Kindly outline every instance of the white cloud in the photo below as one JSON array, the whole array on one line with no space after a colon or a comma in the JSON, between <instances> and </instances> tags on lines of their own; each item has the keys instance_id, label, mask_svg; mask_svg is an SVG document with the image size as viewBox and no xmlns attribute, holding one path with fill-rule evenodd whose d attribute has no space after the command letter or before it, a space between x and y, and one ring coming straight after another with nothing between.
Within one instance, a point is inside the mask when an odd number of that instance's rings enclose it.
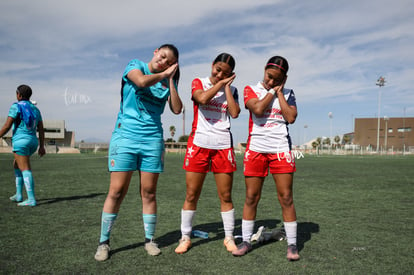
<instances>
[{"instance_id":1,"label":"white cloud","mask_svg":"<svg viewBox=\"0 0 414 275\"><path fill-rule=\"evenodd\" d=\"M378 89L374 82L381 74L387 78L387 85L383 89L383 112L390 116L400 116L402 107L406 105L406 115L414 117L414 109L406 103L414 101L411 85L414 61L413 46L414 8L409 0L387 1L277 1L271 0L241 1L158 1L156 5L144 4L131 0L118 2L108 1L32 1L1 1L0 6L0 75L0 116L5 116L10 105L15 99L14 89L21 83L31 84L45 118L66 119L69 130L75 130L79 139L105 136L109 139L119 106L120 76L129 59L136 58L149 62L154 48L165 42L171 41L179 46L181 71L180 94L187 108L186 131L190 130L192 114L192 102L190 98L190 83L195 76L209 76L211 63L220 52L230 52L236 59L236 79L234 83L242 96L244 86L262 80L264 63L273 55L283 55L289 59L290 68L287 86L294 89L298 98L299 116L296 124L291 126L292 133L299 132L305 122L308 126L307 137L328 135L326 114L333 110L338 131L351 132L351 115L371 116L376 114ZM235 141L244 141L247 136L247 111L242 108L241 116L232 122ZM163 116L165 129L174 124L181 136L181 118L166 110ZM73 95L78 95L78 103L66 105L63 95L66 89ZM80 96L92 99L86 104L79 103Z\"/></svg>"}]
</instances>

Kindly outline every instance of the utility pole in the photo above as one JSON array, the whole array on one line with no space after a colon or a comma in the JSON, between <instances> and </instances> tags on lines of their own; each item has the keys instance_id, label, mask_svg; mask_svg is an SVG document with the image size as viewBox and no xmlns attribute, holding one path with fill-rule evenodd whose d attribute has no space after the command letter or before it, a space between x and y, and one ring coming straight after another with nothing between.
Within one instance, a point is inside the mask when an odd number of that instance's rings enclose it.
<instances>
[{"instance_id":1,"label":"utility pole","mask_svg":"<svg viewBox=\"0 0 414 275\"><path fill-rule=\"evenodd\" d=\"M182 134L184 137L185 133L185 106L183 103L182 110L182 114L183 124L182 123L183 134Z\"/></svg>"},{"instance_id":2,"label":"utility pole","mask_svg":"<svg viewBox=\"0 0 414 275\"><path fill-rule=\"evenodd\" d=\"M381 96L381 90L379 90L378 101L378 118L377 135L377 145L376 152L379 153L379 139L380 133L379 135L380 129L380 114ZM386 81L385 82L385 78L382 76L377 80L376 85L380 87L380 88L384 86Z\"/></svg>"}]
</instances>

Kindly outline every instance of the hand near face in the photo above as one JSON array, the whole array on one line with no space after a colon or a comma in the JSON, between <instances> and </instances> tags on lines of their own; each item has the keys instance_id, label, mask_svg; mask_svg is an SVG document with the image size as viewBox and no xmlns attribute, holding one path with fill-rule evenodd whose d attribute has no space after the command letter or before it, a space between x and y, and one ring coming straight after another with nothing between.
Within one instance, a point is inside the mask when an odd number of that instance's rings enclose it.
<instances>
[{"instance_id":1,"label":"hand near face","mask_svg":"<svg viewBox=\"0 0 414 275\"><path fill-rule=\"evenodd\" d=\"M271 88L276 92L276 96L279 92L282 92L287 79L287 75L282 81L278 83L273 87Z\"/></svg>"},{"instance_id":2,"label":"hand near face","mask_svg":"<svg viewBox=\"0 0 414 275\"><path fill-rule=\"evenodd\" d=\"M167 68L164 72L165 73L167 78L169 78L173 77L178 67L178 63L176 63Z\"/></svg>"},{"instance_id":3,"label":"hand near face","mask_svg":"<svg viewBox=\"0 0 414 275\"><path fill-rule=\"evenodd\" d=\"M232 75L220 81L225 85L228 86L230 86L234 80L236 76L234 72L231 74Z\"/></svg>"}]
</instances>

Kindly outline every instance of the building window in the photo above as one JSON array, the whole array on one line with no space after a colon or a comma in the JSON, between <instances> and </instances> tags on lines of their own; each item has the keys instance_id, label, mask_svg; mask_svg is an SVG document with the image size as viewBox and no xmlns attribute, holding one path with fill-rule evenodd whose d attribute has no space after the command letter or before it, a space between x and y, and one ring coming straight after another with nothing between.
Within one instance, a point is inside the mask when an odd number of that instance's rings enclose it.
<instances>
[{"instance_id":1,"label":"building window","mask_svg":"<svg viewBox=\"0 0 414 275\"><path fill-rule=\"evenodd\" d=\"M411 127L406 127L404 128L398 128L398 132L411 132Z\"/></svg>"},{"instance_id":2,"label":"building window","mask_svg":"<svg viewBox=\"0 0 414 275\"><path fill-rule=\"evenodd\" d=\"M61 129L59 128L45 128L44 131L48 133L60 133L61 131Z\"/></svg>"},{"instance_id":3,"label":"building window","mask_svg":"<svg viewBox=\"0 0 414 275\"><path fill-rule=\"evenodd\" d=\"M390 127L388 130L388 133L392 133L393 131L392 127L391 129Z\"/></svg>"}]
</instances>

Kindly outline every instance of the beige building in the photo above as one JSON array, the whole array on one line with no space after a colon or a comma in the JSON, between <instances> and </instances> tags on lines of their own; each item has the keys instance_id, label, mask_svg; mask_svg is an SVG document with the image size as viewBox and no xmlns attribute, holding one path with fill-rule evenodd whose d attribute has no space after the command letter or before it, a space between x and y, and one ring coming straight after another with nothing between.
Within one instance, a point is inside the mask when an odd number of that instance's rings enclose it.
<instances>
[{"instance_id":1,"label":"beige building","mask_svg":"<svg viewBox=\"0 0 414 275\"><path fill-rule=\"evenodd\" d=\"M402 117L385 117L380 118L379 137L379 150L386 150L392 149L396 150L409 150L410 147L414 149L414 117L410 117L406 118ZM375 151L377 147L378 127L378 118L355 118L354 137L353 143L366 147L370 147Z\"/></svg>"},{"instance_id":2,"label":"beige building","mask_svg":"<svg viewBox=\"0 0 414 275\"><path fill-rule=\"evenodd\" d=\"M59 147L69 148L73 148L75 145L75 136L74 132L70 131L66 131L65 126L65 120L46 120L43 121L45 132L45 144L47 148L48 146L48 151L53 149L51 148L56 148L56 152ZM0 147L11 147L12 129L5 135L0 143ZM5 124L6 118L0 118L0 127Z\"/></svg>"}]
</instances>

